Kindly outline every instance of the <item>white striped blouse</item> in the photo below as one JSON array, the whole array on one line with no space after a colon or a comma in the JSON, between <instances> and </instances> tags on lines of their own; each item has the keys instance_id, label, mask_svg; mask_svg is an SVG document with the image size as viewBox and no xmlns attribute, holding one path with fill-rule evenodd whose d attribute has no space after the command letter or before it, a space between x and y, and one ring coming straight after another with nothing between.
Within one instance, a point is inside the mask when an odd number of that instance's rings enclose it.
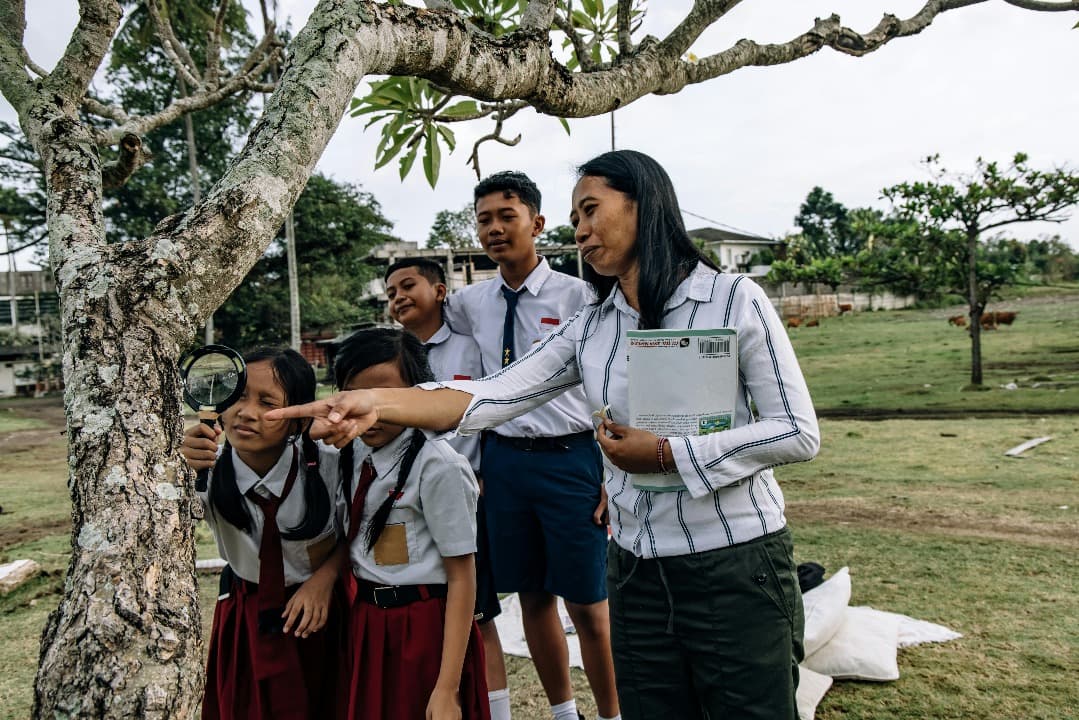
<instances>
[{"instance_id":1,"label":"white striped blouse","mask_svg":"<svg viewBox=\"0 0 1079 720\"><path fill-rule=\"evenodd\" d=\"M632 476L604 459L613 539L622 547L640 557L675 556L739 544L779 530L786 525L783 496L770 468L813 458L819 447L819 430L808 390L784 327L762 288L744 276L719 273L700 263L667 302L663 328L734 328L738 335L739 373L738 402L732 429L708 435L669 438L677 470L687 489L674 492L654 492L635 489ZM525 356L499 372L481 380L437 383L474 394L457 432L464 435L498 425L582 383L591 408L609 407L613 420L628 425L627 329L637 329L639 317L616 287L602 303L589 305Z\"/></svg>"}]
</instances>

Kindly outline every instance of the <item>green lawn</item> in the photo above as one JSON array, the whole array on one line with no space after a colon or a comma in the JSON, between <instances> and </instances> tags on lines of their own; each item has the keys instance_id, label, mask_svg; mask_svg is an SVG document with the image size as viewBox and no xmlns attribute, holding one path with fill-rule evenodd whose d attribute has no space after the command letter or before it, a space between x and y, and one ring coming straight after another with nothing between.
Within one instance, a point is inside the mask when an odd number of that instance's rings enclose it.
<instances>
[{"instance_id":1,"label":"green lawn","mask_svg":"<svg viewBox=\"0 0 1079 720\"><path fill-rule=\"evenodd\" d=\"M981 334L985 392L965 391L970 375L970 338L965 330L948 324L947 317L965 313L963 308L856 313L822 320L822 326L793 328L789 331L819 413L830 414L997 412L1063 412L1079 410L1079 290L1058 289L1059 295L1018 298L993 303L991 308L1018 310L1015 324ZM1011 382L1018 386L1014 391L1001 388Z\"/></svg>"},{"instance_id":2,"label":"green lawn","mask_svg":"<svg viewBox=\"0 0 1079 720\"><path fill-rule=\"evenodd\" d=\"M881 684L838 681L818 708L818 719L892 720L1074 717L1079 699L1079 495L1079 293L1053 290L998 304L998 309L1019 309L1017 323L985 336L987 392L963 391L969 368L968 336L945 322L960 309L875 312L825 320L820 328L800 328L790 331L821 414L823 448L815 462L776 469L787 503L799 562L815 560L831 571L850 566L854 604L866 604L943 624L964 634L961 640L899 651L900 681ZM65 450L57 399L35 403L0 400L0 428L0 563L27 556L41 562L47 573L0 601L0 719L29 716L37 642L48 612L57 603L66 566L69 529ZM529 661L509 658L515 718L545 718L546 704ZM1004 451L1032 437L1054 438L1017 459L1004 457ZM215 591L215 577L202 577L203 619L207 630ZM594 712L582 672L573 675L582 712ZM197 535L200 556L216 556L214 542L203 526ZM914 412L934 419L902 419ZM891 419L865 420L879 411ZM1009 416L971 418L1005 411ZM1016 391L998 388L1016 381Z\"/></svg>"}]
</instances>

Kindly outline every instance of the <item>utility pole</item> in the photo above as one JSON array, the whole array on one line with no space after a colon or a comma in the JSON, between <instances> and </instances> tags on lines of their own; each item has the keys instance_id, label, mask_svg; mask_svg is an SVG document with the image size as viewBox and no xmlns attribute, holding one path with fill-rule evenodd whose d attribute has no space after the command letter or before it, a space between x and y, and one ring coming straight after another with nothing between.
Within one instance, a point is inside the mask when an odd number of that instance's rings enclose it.
<instances>
[{"instance_id":1,"label":"utility pole","mask_svg":"<svg viewBox=\"0 0 1079 720\"><path fill-rule=\"evenodd\" d=\"M13 333L17 335L18 331L17 285L17 279L14 254L11 247L10 234L10 220L6 215L2 217L2 222L4 227L5 245L7 252L9 268L8 278L8 282L10 297L10 305L11 321Z\"/></svg>"}]
</instances>

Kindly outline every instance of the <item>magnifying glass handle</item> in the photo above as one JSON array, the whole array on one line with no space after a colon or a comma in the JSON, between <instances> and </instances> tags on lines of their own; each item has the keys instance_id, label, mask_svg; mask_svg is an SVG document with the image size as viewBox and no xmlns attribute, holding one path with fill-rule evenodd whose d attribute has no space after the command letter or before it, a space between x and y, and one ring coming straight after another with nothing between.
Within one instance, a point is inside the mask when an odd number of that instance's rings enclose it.
<instances>
[{"instance_id":1,"label":"magnifying glass handle","mask_svg":"<svg viewBox=\"0 0 1079 720\"><path fill-rule=\"evenodd\" d=\"M196 479L195 488L196 492L206 492L210 473L210 468L206 468L198 471ZM203 424L213 429L216 425L216 417L206 417L204 416L199 418Z\"/></svg>"}]
</instances>

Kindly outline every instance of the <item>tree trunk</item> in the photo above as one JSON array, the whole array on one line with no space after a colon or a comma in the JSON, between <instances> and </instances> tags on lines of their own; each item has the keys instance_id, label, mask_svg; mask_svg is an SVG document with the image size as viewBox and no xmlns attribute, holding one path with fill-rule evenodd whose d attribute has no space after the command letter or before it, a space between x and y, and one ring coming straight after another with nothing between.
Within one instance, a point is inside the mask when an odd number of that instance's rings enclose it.
<instances>
[{"instance_id":1,"label":"tree trunk","mask_svg":"<svg viewBox=\"0 0 1079 720\"><path fill-rule=\"evenodd\" d=\"M968 229L967 236L967 285L970 326L971 348L971 373L970 384L974 386L981 386L983 381L980 337L981 319L984 308L978 294L976 261L977 253L978 233L976 229Z\"/></svg>"},{"instance_id":2,"label":"tree trunk","mask_svg":"<svg viewBox=\"0 0 1079 720\"><path fill-rule=\"evenodd\" d=\"M197 501L176 448L181 434L180 389L175 368L181 345L194 333L188 306L162 277L175 268L165 259L161 243L140 242L106 245L102 211L100 158L86 128L64 116L46 124L38 145L49 186L49 225L51 252L60 297L65 354L63 359L72 505L72 552L62 600L43 631L35 691L34 718L184 718L196 715L203 679L198 591L193 569L193 514Z\"/></svg>"}]
</instances>

